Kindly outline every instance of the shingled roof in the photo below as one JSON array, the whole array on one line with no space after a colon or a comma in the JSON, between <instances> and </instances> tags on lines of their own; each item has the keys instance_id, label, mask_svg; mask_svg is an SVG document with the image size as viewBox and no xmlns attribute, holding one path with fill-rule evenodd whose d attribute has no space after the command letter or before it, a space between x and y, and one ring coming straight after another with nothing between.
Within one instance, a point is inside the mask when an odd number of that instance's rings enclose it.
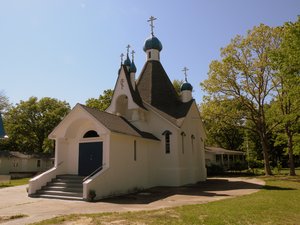
<instances>
[{"instance_id":1,"label":"shingled roof","mask_svg":"<svg viewBox=\"0 0 300 225\"><path fill-rule=\"evenodd\" d=\"M192 104L193 100L186 103L184 103L180 100L178 95L173 85L165 71L161 63L153 60L154 61L147 61L143 68L143 69L137 82L137 89L142 99L149 104L161 111L176 119L180 118L185 117L190 108Z\"/></svg>"},{"instance_id":2,"label":"shingled roof","mask_svg":"<svg viewBox=\"0 0 300 225\"><path fill-rule=\"evenodd\" d=\"M112 114L106 112L100 111L97 109L91 108L80 104L85 110L95 118L108 129L113 132L125 134L154 140L160 140L153 135L153 134L146 132L140 130L134 126L128 121L123 117Z\"/></svg>"}]
</instances>

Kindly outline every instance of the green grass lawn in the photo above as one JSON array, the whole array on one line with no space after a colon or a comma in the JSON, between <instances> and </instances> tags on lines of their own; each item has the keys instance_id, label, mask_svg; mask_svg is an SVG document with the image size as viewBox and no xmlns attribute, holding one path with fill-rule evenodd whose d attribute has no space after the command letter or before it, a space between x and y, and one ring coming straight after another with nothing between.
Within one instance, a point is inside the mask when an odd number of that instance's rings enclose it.
<instances>
[{"instance_id":1,"label":"green grass lawn","mask_svg":"<svg viewBox=\"0 0 300 225\"><path fill-rule=\"evenodd\" d=\"M0 183L0 188L10 187L22 185L28 184L28 183L31 178L23 178L19 179L13 179L9 181L11 182L5 183Z\"/></svg>"},{"instance_id":2,"label":"green grass lawn","mask_svg":"<svg viewBox=\"0 0 300 225\"><path fill-rule=\"evenodd\" d=\"M238 224L243 225L264 224L269 225L300 224L300 176L293 177L283 176L276 176L268 178L261 177L266 180L266 186L260 191L256 193L231 199L224 200L198 205L190 205L179 207L150 211L119 213L105 213L81 215L75 215L63 216L44 221L35 225L56 224L62 224L67 221L76 224L120 224L124 225L135 224L141 225L142 224L169 224L179 225L196 224L214 225L226 224L231 225Z\"/></svg>"}]
</instances>

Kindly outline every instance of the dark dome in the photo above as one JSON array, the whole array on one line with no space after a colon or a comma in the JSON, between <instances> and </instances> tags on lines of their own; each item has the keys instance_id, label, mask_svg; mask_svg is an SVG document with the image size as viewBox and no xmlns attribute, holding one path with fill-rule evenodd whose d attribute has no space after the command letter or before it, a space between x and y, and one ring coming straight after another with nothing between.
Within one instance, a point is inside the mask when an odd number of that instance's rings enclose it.
<instances>
[{"instance_id":1,"label":"dark dome","mask_svg":"<svg viewBox=\"0 0 300 225\"><path fill-rule=\"evenodd\" d=\"M127 66L131 67L129 66L131 66L131 62L127 53L127 57L125 61L124 60L124 65Z\"/></svg>"},{"instance_id":2,"label":"dark dome","mask_svg":"<svg viewBox=\"0 0 300 225\"><path fill-rule=\"evenodd\" d=\"M192 91L193 89L192 85L190 83L186 82L187 83L183 83L181 87L181 91L187 90Z\"/></svg>"},{"instance_id":3,"label":"dark dome","mask_svg":"<svg viewBox=\"0 0 300 225\"><path fill-rule=\"evenodd\" d=\"M132 62L130 66L130 72L136 73L137 70L135 65L133 61Z\"/></svg>"},{"instance_id":4,"label":"dark dome","mask_svg":"<svg viewBox=\"0 0 300 225\"><path fill-rule=\"evenodd\" d=\"M145 42L143 49L145 52L150 49L155 49L159 51L161 51L163 47L162 46L161 41L160 43L159 39L154 36L152 36L148 38Z\"/></svg>"}]
</instances>

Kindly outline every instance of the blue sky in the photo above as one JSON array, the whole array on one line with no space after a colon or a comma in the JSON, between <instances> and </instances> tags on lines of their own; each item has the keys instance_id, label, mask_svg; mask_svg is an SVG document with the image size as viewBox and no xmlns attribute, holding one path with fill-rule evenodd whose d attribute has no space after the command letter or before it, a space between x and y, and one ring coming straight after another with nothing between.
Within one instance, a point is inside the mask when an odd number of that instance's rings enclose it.
<instances>
[{"instance_id":1,"label":"blue sky","mask_svg":"<svg viewBox=\"0 0 300 225\"><path fill-rule=\"evenodd\" d=\"M142 49L145 39L150 36L150 29L147 19L152 15L158 18L155 22L154 33L162 43L161 61L171 80L185 78L181 70L184 66L189 67L188 80L194 87L193 97L200 103L203 95L199 83L207 78L208 67L211 61L219 58L220 48L226 46L232 38L239 34L245 35L248 30L261 23L271 26L278 26L288 21L295 21L300 13L300 0L253 0L249 1L235 0L187 0L183 1L159 0L144 1L138 0L41 0L0 0L0 88L9 98L13 105L21 100L27 100L30 96L45 97L52 97L69 102L73 106L77 103L84 103L88 98L97 97L106 89L114 87L120 62L120 54L126 51L126 45L130 44L136 52L135 59L138 76L144 64L146 56Z\"/></svg>"}]
</instances>

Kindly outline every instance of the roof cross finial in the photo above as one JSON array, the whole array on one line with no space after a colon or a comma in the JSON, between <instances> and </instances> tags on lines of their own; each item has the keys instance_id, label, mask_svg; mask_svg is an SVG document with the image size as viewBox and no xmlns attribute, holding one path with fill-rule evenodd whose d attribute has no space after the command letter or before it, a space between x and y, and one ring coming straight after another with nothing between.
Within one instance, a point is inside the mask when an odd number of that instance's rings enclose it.
<instances>
[{"instance_id":1,"label":"roof cross finial","mask_svg":"<svg viewBox=\"0 0 300 225\"><path fill-rule=\"evenodd\" d=\"M156 18L152 16L146 21L149 22L150 22L151 31L151 35L154 36L153 27L154 29L153 21L157 19L158 18Z\"/></svg>"},{"instance_id":2,"label":"roof cross finial","mask_svg":"<svg viewBox=\"0 0 300 225\"><path fill-rule=\"evenodd\" d=\"M129 54L129 50L131 46L129 44L126 46L127 50L127 56Z\"/></svg>"},{"instance_id":3,"label":"roof cross finial","mask_svg":"<svg viewBox=\"0 0 300 225\"><path fill-rule=\"evenodd\" d=\"M124 54L122 52L120 56L121 60L121 66L123 64L123 60Z\"/></svg>"},{"instance_id":4,"label":"roof cross finial","mask_svg":"<svg viewBox=\"0 0 300 225\"><path fill-rule=\"evenodd\" d=\"M184 72L185 78L186 83L187 81L187 71L190 70L186 67L184 67L182 71Z\"/></svg>"},{"instance_id":5,"label":"roof cross finial","mask_svg":"<svg viewBox=\"0 0 300 225\"><path fill-rule=\"evenodd\" d=\"M132 57L132 61L134 61L134 55L135 51L133 49L131 52Z\"/></svg>"}]
</instances>

